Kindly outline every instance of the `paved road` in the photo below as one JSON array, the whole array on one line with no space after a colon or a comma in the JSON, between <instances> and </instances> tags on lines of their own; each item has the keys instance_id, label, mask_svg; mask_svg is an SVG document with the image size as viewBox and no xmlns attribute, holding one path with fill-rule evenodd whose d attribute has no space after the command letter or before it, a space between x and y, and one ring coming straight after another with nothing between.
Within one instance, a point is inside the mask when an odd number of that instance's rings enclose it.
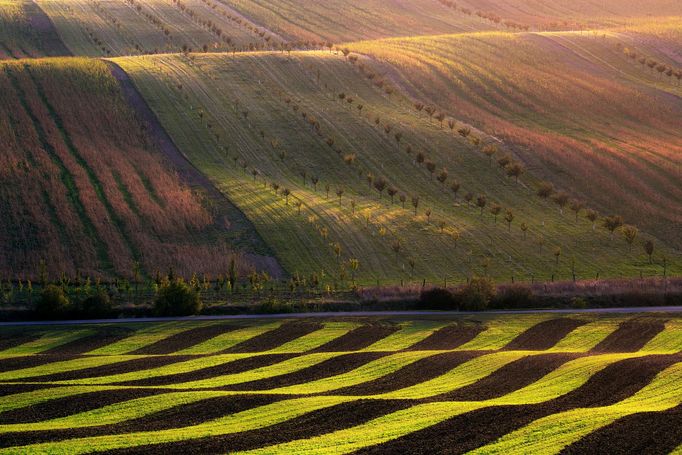
<instances>
[{"instance_id":1,"label":"paved road","mask_svg":"<svg viewBox=\"0 0 682 455\"><path fill-rule=\"evenodd\" d=\"M567 314L585 313L608 314L655 313L682 313L682 306L663 306L659 307L600 308L594 309L549 309L527 310L503 310L480 312L439 311L372 311L338 312L297 313L277 314L258 314L236 315L173 317L155 317L83 320L49 321L0 322L0 327L7 326L61 325L67 324L131 323L148 322L191 321L249 319L276 319L299 318L316 318L335 317L339 318L356 317L370 317L374 316L389 317L452 316L511 314L533 314L544 313Z\"/></svg>"}]
</instances>

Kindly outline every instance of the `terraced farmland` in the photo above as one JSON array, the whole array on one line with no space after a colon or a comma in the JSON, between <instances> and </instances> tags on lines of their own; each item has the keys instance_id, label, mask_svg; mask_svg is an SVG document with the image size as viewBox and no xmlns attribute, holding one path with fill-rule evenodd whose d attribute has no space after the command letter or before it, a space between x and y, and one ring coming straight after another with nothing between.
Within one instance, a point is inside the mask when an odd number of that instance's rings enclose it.
<instances>
[{"instance_id":1,"label":"terraced farmland","mask_svg":"<svg viewBox=\"0 0 682 455\"><path fill-rule=\"evenodd\" d=\"M429 317L422 320L387 318L362 319L246 320L19 328L4 328L0 340L0 453L160 453L398 453L447 452L514 453L633 452L645 449L652 453L670 452L681 444L682 362L682 321L676 315L564 315L538 314L525 316Z\"/></svg>"},{"instance_id":2,"label":"terraced farmland","mask_svg":"<svg viewBox=\"0 0 682 455\"><path fill-rule=\"evenodd\" d=\"M350 259L359 260L355 278L362 283L419 279L460 281L473 274L487 273L500 279L569 277L574 269L578 277L604 276L656 271L661 264L648 266L641 250L629 251L623 239L610 240L606 230L595 230L587 219L558 211L552 203L536 197L537 178L524 174L518 183L508 177L475 146L456 132L463 124L453 120L454 129L417 114L410 101L396 93L386 94L387 85L381 88L340 55L319 50L287 54L274 52L180 56L170 55L119 58L113 60L127 72L180 149L246 214L288 272L351 278ZM679 255L672 251L666 253L672 270L679 269ZM479 194L487 197L484 211L475 206ZM512 210L512 224L503 220L506 209ZM484 143L495 143L495 139L477 132ZM465 202L465 193L472 193L473 201ZM498 217L489 210L499 204ZM557 247L565 254L557 261ZM457 194L452 192L452 183L458 183ZM417 210L411 203L418 197Z\"/></svg>"}]
</instances>

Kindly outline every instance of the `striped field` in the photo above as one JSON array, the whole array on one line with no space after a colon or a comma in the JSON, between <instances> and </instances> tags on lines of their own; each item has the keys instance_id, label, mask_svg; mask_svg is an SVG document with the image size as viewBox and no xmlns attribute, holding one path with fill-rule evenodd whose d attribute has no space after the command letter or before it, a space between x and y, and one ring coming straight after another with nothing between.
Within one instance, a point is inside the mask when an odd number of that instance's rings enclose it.
<instances>
[{"instance_id":1,"label":"striped field","mask_svg":"<svg viewBox=\"0 0 682 455\"><path fill-rule=\"evenodd\" d=\"M387 318L196 321L77 326L7 327L0 335L0 453L369 453L531 453L632 453L646 448L649 453L671 453L682 444L682 319L673 315L562 315L538 314L521 316L427 317L417 320Z\"/></svg>"}]
</instances>

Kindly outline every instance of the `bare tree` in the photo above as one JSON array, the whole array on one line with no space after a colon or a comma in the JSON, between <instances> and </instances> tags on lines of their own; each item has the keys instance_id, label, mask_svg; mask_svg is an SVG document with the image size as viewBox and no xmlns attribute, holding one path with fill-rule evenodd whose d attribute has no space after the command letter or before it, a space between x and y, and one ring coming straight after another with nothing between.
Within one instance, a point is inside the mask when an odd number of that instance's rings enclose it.
<instances>
[{"instance_id":1,"label":"bare tree","mask_svg":"<svg viewBox=\"0 0 682 455\"><path fill-rule=\"evenodd\" d=\"M405 204L407 197L404 193L401 193L399 197L399 199L401 203L403 209L405 208Z\"/></svg>"},{"instance_id":2,"label":"bare tree","mask_svg":"<svg viewBox=\"0 0 682 455\"><path fill-rule=\"evenodd\" d=\"M482 217L483 211L487 203L487 200L485 195L479 195L476 200L476 204L480 209L480 214Z\"/></svg>"},{"instance_id":3,"label":"bare tree","mask_svg":"<svg viewBox=\"0 0 682 455\"><path fill-rule=\"evenodd\" d=\"M497 217L501 212L502 208L501 206L497 204L493 204L490 209L491 214L494 216L494 221L496 225Z\"/></svg>"},{"instance_id":4,"label":"bare tree","mask_svg":"<svg viewBox=\"0 0 682 455\"><path fill-rule=\"evenodd\" d=\"M339 200L340 203L341 201L342 196L344 193L344 189L342 188L338 188L336 191L336 195L338 196Z\"/></svg>"},{"instance_id":5,"label":"bare tree","mask_svg":"<svg viewBox=\"0 0 682 455\"><path fill-rule=\"evenodd\" d=\"M558 206L559 206L560 212L563 216L563 210L566 205L568 202L569 198L568 194L562 191L560 191L552 196L552 199L554 203Z\"/></svg>"},{"instance_id":6,"label":"bare tree","mask_svg":"<svg viewBox=\"0 0 682 455\"><path fill-rule=\"evenodd\" d=\"M628 244L628 251L631 251L632 245L637 237L639 232L638 228L634 226L630 225L625 225L621 227L621 231L625 240Z\"/></svg>"},{"instance_id":7,"label":"bare tree","mask_svg":"<svg viewBox=\"0 0 682 455\"><path fill-rule=\"evenodd\" d=\"M391 199L391 204L395 203L394 202L394 197L397 193L398 191L395 187L391 186L387 189L387 192Z\"/></svg>"},{"instance_id":8,"label":"bare tree","mask_svg":"<svg viewBox=\"0 0 682 455\"><path fill-rule=\"evenodd\" d=\"M593 231L595 230L596 226L596 222L598 218L598 214L595 210L591 209L587 209L585 215L588 220L592 223L592 227Z\"/></svg>"},{"instance_id":9,"label":"bare tree","mask_svg":"<svg viewBox=\"0 0 682 455\"><path fill-rule=\"evenodd\" d=\"M425 163L427 169L430 174L431 178L433 178L433 175L436 169L436 167L435 163L430 160L427 160Z\"/></svg>"},{"instance_id":10,"label":"bare tree","mask_svg":"<svg viewBox=\"0 0 682 455\"><path fill-rule=\"evenodd\" d=\"M493 156L497 153L498 149L497 148L494 144L489 144L485 146L484 146L482 150L482 151L489 159L489 164L492 165L492 160Z\"/></svg>"},{"instance_id":11,"label":"bare tree","mask_svg":"<svg viewBox=\"0 0 682 455\"><path fill-rule=\"evenodd\" d=\"M467 206L470 206L471 201L472 201L474 196L473 193L469 192L467 192L464 196L465 201L467 202Z\"/></svg>"},{"instance_id":12,"label":"bare tree","mask_svg":"<svg viewBox=\"0 0 682 455\"><path fill-rule=\"evenodd\" d=\"M284 188L282 191L282 193L285 197L285 201L286 205L288 205L288 201L290 194L291 196L291 192L288 188Z\"/></svg>"},{"instance_id":13,"label":"bare tree","mask_svg":"<svg viewBox=\"0 0 682 455\"><path fill-rule=\"evenodd\" d=\"M610 233L610 237L613 238L614 231L623 226L623 220L621 216L609 216L605 217L603 221L603 225Z\"/></svg>"},{"instance_id":14,"label":"bare tree","mask_svg":"<svg viewBox=\"0 0 682 455\"><path fill-rule=\"evenodd\" d=\"M518 183L519 177L525 172L525 168L520 163L516 162L512 162L505 168L507 176L515 178L515 182Z\"/></svg>"},{"instance_id":15,"label":"bare tree","mask_svg":"<svg viewBox=\"0 0 682 455\"><path fill-rule=\"evenodd\" d=\"M644 250L648 257L650 265L652 262L652 257L654 250L654 242L651 240L646 240L644 244Z\"/></svg>"},{"instance_id":16,"label":"bare tree","mask_svg":"<svg viewBox=\"0 0 682 455\"><path fill-rule=\"evenodd\" d=\"M549 198L554 192L554 186L549 182L541 182L538 188L537 193L538 196L544 199Z\"/></svg>"},{"instance_id":17,"label":"bare tree","mask_svg":"<svg viewBox=\"0 0 682 455\"><path fill-rule=\"evenodd\" d=\"M420 201L418 196L412 196L411 201L414 208L414 213L416 217L418 209L419 203Z\"/></svg>"},{"instance_id":18,"label":"bare tree","mask_svg":"<svg viewBox=\"0 0 682 455\"><path fill-rule=\"evenodd\" d=\"M425 214L427 218L427 223L431 222L430 221L430 217L432 213L431 209L429 208L425 210Z\"/></svg>"},{"instance_id":19,"label":"bare tree","mask_svg":"<svg viewBox=\"0 0 682 455\"><path fill-rule=\"evenodd\" d=\"M315 176L312 176L311 179L311 183L312 181L314 188L315 193L317 189L317 185L319 181L319 177Z\"/></svg>"},{"instance_id":20,"label":"bare tree","mask_svg":"<svg viewBox=\"0 0 682 455\"><path fill-rule=\"evenodd\" d=\"M442 168L438 175L437 174L437 179L443 186L448 177L448 172L446 168Z\"/></svg>"},{"instance_id":21,"label":"bare tree","mask_svg":"<svg viewBox=\"0 0 682 455\"><path fill-rule=\"evenodd\" d=\"M454 195L455 201L457 197L457 193L459 192L461 186L459 182L457 181L453 181L450 186L450 188Z\"/></svg>"},{"instance_id":22,"label":"bare tree","mask_svg":"<svg viewBox=\"0 0 682 455\"><path fill-rule=\"evenodd\" d=\"M524 222L523 221L520 225L520 228L523 233L523 237L525 241L526 237L526 236L528 228L527 224Z\"/></svg>"},{"instance_id":23,"label":"bare tree","mask_svg":"<svg viewBox=\"0 0 682 455\"><path fill-rule=\"evenodd\" d=\"M380 198L381 200L383 192L387 185L386 180L382 177L378 177L374 182L374 186L377 191L379 192Z\"/></svg>"},{"instance_id":24,"label":"bare tree","mask_svg":"<svg viewBox=\"0 0 682 455\"><path fill-rule=\"evenodd\" d=\"M514 215L511 209L507 209L504 217L505 221L508 223L508 227L509 233L511 230L511 223L512 223L514 219Z\"/></svg>"}]
</instances>

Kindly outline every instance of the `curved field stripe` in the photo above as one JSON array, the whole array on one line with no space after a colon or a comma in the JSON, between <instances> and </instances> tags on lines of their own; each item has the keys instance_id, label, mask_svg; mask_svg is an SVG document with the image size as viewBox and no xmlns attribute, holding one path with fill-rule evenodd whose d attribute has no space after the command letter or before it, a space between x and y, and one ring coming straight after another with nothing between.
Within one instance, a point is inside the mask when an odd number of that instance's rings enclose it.
<instances>
[{"instance_id":1,"label":"curved field stripe","mask_svg":"<svg viewBox=\"0 0 682 455\"><path fill-rule=\"evenodd\" d=\"M449 392L473 383L487 376L502 367L529 354L529 352L517 351L508 351L489 354L477 357L458 366L446 373L430 380L395 391L375 396L376 397L392 399L421 399Z\"/></svg>"},{"instance_id":2,"label":"curved field stripe","mask_svg":"<svg viewBox=\"0 0 682 455\"><path fill-rule=\"evenodd\" d=\"M314 332L322 328L321 324L316 322L300 321L289 321L281 325L275 329L244 341L224 351L232 353L260 352L276 348L284 344Z\"/></svg>"},{"instance_id":3,"label":"curved field stripe","mask_svg":"<svg viewBox=\"0 0 682 455\"><path fill-rule=\"evenodd\" d=\"M520 318L500 318L494 319L486 323L487 328L471 341L462 345L457 348L459 350L494 350L501 349L515 338L525 331L548 318L547 314Z\"/></svg>"},{"instance_id":4,"label":"curved field stripe","mask_svg":"<svg viewBox=\"0 0 682 455\"><path fill-rule=\"evenodd\" d=\"M549 349L548 352L585 352L589 351L615 331L623 320L622 318L611 318L607 319L600 319L578 327Z\"/></svg>"},{"instance_id":5,"label":"curved field stripe","mask_svg":"<svg viewBox=\"0 0 682 455\"><path fill-rule=\"evenodd\" d=\"M2 397L0 401L0 412L2 412L34 405L40 403L51 400L63 398L85 393L110 390L115 390L123 388L115 386L78 386L50 387L43 384L40 385L46 388L13 394Z\"/></svg>"},{"instance_id":6,"label":"curved field stripe","mask_svg":"<svg viewBox=\"0 0 682 455\"><path fill-rule=\"evenodd\" d=\"M301 439L286 443L238 453L251 455L288 453L305 454L349 453L365 447L383 443L421 429L426 428L446 419L484 407L485 403L469 402L437 402L433 403L421 404L380 417L364 424L307 439Z\"/></svg>"},{"instance_id":7,"label":"curved field stripe","mask_svg":"<svg viewBox=\"0 0 682 455\"><path fill-rule=\"evenodd\" d=\"M23 355L38 354L66 344L78 339L86 337L95 334L94 330L90 328L78 330L53 330L46 332L39 338L30 342L16 346L1 352L0 355Z\"/></svg>"},{"instance_id":8,"label":"curved field stripe","mask_svg":"<svg viewBox=\"0 0 682 455\"><path fill-rule=\"evenodd\" d=\"M361 350L377 341L387 337L398 330L398 327L393 325L384 325L368 324L356 328L348 333L325 344L314 351L319 352L337 352L356 351Z\"/></svg>"},{"instance_id":9,"label":"curved field stripe","mask_svg":"<svg viewBox=\"0 0 682 455\"><path fill-rule=\"evenodd\" d=\"M158 431L127 433L123 434L74 439L51 443L45 443L13 448L0 449L0 454L25 453L39 454L44 453L80 454L153 444L172 442L247 431L277 424L317 410L329 407L354 400L348 397L313 397L279 401L272 404L233 414L200 424L179 428Z\"/></svg>"},{"instance_id":10,"label":"curved field stripe","mask_svg":"<svg viewBox=\"0 0 682 455\"><path fill-rule=\"evenodd\" d=\"M265 393L286 394L309 394L327 392L344 387L347 387L374 380L396 371L420 359L433 355L433 353L426 351L402 352L391 355L369 362L362 366L346 373L309 382L290 386L271 389L263 392Z\"/></svg>"},{"instance_id":11,"label":"curved field stripe","mask_svg":"<svg viewBox=\"0 0 682 455\"><path fill-rule=\"evenodd\" d=\"M359 324L346 322L330 322L324 323L324 327L316 331L303 336L268 351L268 353L298 353L313 350L345 335L360 326Z\"/></svg>"},{"instance_id":12,"label":"curved field stripe","mask_svg":"<svg viewBox=\"0 0 682 455\"><path fill-rule=\"evenodd\" d=\"M155 368L144 370L99 377L77 379L59 382L60 384L79 385L98 385L122 383L127 382L156 377L191 372L205 368L227 363L244 358L254 354L223 354L207 357L202 357L186 361L179 362ZM135 356L137 359L141 356Z\"/></svg>"},{"instance_id":13,"label":"curved field stripe","mask_svg":"<svg viewBox=\"0 0 682 455\"><path fill-rule=\"evenodd\" d=\"M676 319L664 323L666 328L639 350L640 352L655 353L675 353L682 352L682 320Z\"/></svg>"},{"instance_id":14,"label":"curved field stripe","mask_svg":"<svg viewBox=\"0 0 682 455\"><path fill-rule=\"evenodd\" d=\"M505 346L504 349L509 350L545 350L551 348L572 331L585 323L584 321L566 317L551 319L539 323L522 333Z\"/></svg>"},{"instance_id":15,"label":"curved field stripe","mask_svg":"<svg viewBox=\"0 0 682 455\"><path fill-rule=\"evenodd\" d=\"M139 329L133 334L122 340L89 352L90 355L114 355L127 354L144 347L155 343L161 340L196 326L206 324L194 321L189 322L181 322L153 323L141 325Z\"/></svg>"},{"instance_id":16,"label":"curved field stripe","mask_svg":"<svg viewBox=\"0 0 682 455\"><path fill-rule=\"evenodd\" d=\"M215 354L228 349L244 341L263 334L267 332L278 328L283 323L279 322L260 324L235 330L218 336L182 350L177 354Z\"/></svg>"},{"instance_id":17,"label":"curved field stripe","mask_svg":"<svg viewBox=\"0 0 682 455\"><path fill-rule=\"evenodd\" d=\"M227 332L233 331L236 327L224 324L210 324L191 328L182 332L169 336L150 345L145 346L130 353L133 354L140 354L144 355L155 354L173 354L180 350L186 349Z\"/></svg>"},{"instance_id":18,"label":"curved field stripe","mask_svg":"<svg viewBox=\"0 0 682 455\"><path fill-rule=\"evenodd\" d=\"M662 332L664 331L665 327L663 322L657 319L653 320L639 319L641 320L627 320L620 324L618 329L612 333L590 351L593 352L634 352L640 349Z\"/></svg>"},{"instance_id":19,"label":"curved field stripe","mask_svg":"<svg viewBox=\"0 0 682 455\"><path fill-rule=\"evenodd\" d=\"M11 348L25 344L35 340L40 336L37 334L11 333L6 333L4 334L0 334L0 355L2 355L2 352Z\"/></svg>"},{"instance_id":20,"label":"curved field stripe","mask_svg":"<svg viewBox=\"0 0 682 455\"><path fill-rule=\"evenodd\" d=\"M124 401L85 412L39 422L0 425L0 433L24 431L38 431L86 427L113 424L138 418L174 407L213 397L230 395L230 392L214 391L189 391L187 392L172 392Z\"/></svg>"},{"instance_id":21,"label":"curved field stripe","mask_svg":"<svg viewBox=\"0 0 682 455\"><path fill-rule=\"evenodd\" d=\"M409 347L408 350L451 350L469 342L481 333L486 328L481 324L454 323L440 329L432 334L427 338Z\"/></svg>"},{"instance_id":22,"label":"curved field stripe","mask_svg":"<svg viewBox=\"0 0 682 455\"><path fill-rule=\"evenodd\" d=\"M64 361L58 361L39 366L0 373L0 381L9 381L24 380L28 378L89 368L97 367L124 361L135 359L135 356L108 356L104 357L80 357L76 359Z\"/></svg>"},{"instance_id":23,"label":"curved field stripe","mask_svg":"<svg viewBox=\"0 0 682 455\"><path fill-rule=\"evenodd\" d=\"M245 372L233 374L221 375L206 379L184 382L163 387L179 389L214 388L221 387L268 378L279 375L288 374L306 368L313 366L338 355L338 353L315 353L301 356L290 359L270 365Z\"/></svg>"},{"instance_id":24,"label":"curved field stripe","mask_svg":"<svg viewBox=\"0 0 682 455\"><path fill-rule=\"evenodd\" d=\"M396 351L406 349L421 341L448 324L447 322L435 321L417 321L415 322L403 323L398 331L378 341L363 349L365 351Z\"/></svg>"},{"instance_id":25,"label":"curved field stripe","mask_svg":"<svg viewBox=\"0 0 682 455\"><path fill-rule=\"evenodd\" d=\"M474 454L508 453L558 453L563 448L590 433L609 424L622 417L641 412L658 412L674 408L682 402L682 363L677 363L662 372L648 385L630 397L616 404L599 408L584 408L563 412L539 419L525 427L504 436L494 443L470 452Z\"/></svg>"}]
</instances>

